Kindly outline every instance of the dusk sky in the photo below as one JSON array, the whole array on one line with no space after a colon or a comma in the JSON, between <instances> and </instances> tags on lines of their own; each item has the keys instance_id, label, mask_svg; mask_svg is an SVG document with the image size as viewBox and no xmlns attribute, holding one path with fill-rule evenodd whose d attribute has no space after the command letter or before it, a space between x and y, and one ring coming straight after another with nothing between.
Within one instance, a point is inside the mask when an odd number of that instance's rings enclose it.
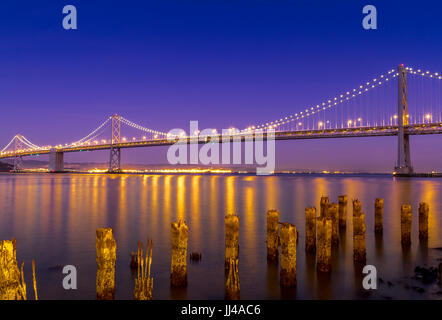
<instances>
[{"instance_id":1,"label":"dusk sky","mask_svg":"<svg viewBox=\"0 0 442 320\"><path fill-rule=\"evenodd\" d=\"M117 113L132 121L153 129L165 131L176 128L188 129L190 120L198 120L201 128L239 128L280 118L300 111L374 78L401 64L442 73L442 1L402 1L243 1L213 0L147 1L7 1L0 2L0 102L1 108L0 145L4 147L17 132L39 145L66 143L82 138L112 114ZM338 170L344 169L382 171L392 171L396 160L396 137L383 138L337 139L277 142L277 166L282 167ZM417 171L442 170L442 136L411 137L412 162ZM123 163L166 163L166 148L123 150ZM378 13L378 30L362 29L362 8L369 3L375 5ZM68 4L77 6L78 30L63 30L62 25L62 7ZM108 161L108 152L66 155L65 161Z\"/></svg>"}]
</instances>

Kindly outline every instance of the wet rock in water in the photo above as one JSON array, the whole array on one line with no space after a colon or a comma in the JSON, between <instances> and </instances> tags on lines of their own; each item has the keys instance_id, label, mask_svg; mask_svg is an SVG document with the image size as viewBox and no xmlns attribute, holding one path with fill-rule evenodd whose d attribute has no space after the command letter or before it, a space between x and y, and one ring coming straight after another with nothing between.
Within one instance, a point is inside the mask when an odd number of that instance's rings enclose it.
<instances>
[{"instance_id":1,"label":"wet rock in water","mask_svg":"<svg viewBox=\"0 0 442 320\"><path fill-rule=\"evenodd\" d=\"M130 267L132 269L136 269L138 268L137 253L135 252L131 252L130 254L131 258Z\"/></svg>"},{"instance_id":2,"label":"wet rock in water","mask_svg":"<svg viewBox=\"0 0 442 320\"><path fill-rule=\"evenodd\" d=\"M194 252L190 253L190 261L197 262L201 261L202 257L202 254L197 252Z\"/></svg>"},{"instance_id":3,"label":"wet rock in water","mask_svg":"<svg viewBox=\"0 0 442 320\"><path fill-rule=\"evenodd\" d=\"M432 283L436 281L438 276L438 272L437 268L433 267L427 268L418 266L414 269L415 274L414 278L421 281L426 284L428 284Z\"/></svg>"},{"instance_id":4,"label":"wet rock in water","mask_svg":"<svg viewBox=\"0 0 442 320\"><path fill-rule=\"evenodd\" d=\"M426 290L420 287L414 286L411 288L415 291L419 293L424 293L425 291Z\"/></svg>"}]
</instances>

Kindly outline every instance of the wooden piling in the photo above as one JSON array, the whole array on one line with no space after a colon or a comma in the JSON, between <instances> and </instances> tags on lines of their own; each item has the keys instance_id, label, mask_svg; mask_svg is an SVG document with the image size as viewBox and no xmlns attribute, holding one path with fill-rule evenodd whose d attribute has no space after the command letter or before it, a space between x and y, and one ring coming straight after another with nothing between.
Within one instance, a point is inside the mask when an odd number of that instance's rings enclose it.
<instances>
[{"instance_id":1,"label":"wooden piling","mask_svg":"<svg viewBox=\"0 0 442 320\"><path fill-rule=\"evenodd\" d=\"M331 220L332 224L332 236L331 240L332 242L332 246L338 246L339 244L339 208L338 204L334 203L332 203L328 205L326 218Z\"/></svg>"},{"instance_id":2,"label":"wooden piling","mask_svg":"<svg viewBox=\"0 0 442 320\"><path fill-rule=\"evenodd\" d=\"M297 231L295 225L288 223L281 223L281 234L280 238L281 244L280 283L284 287L292 287L296 285L296 257Z\"/></svg>"},{"instance_id":3,"label":"wooden piling","mask_svg":"<svg viewBox=\"0 0 442 320\"><path fill-rule=\"evenodd\" d=\"M32 266L33 276L33 280L34 296L35 300L39 300L38 299L37 285L36 278L35 265L35 261L36 260L32 259Z\"/></svg>"},{"instance_id":4,"label":"wooden piling","mask_svg":"<svg viewBox=\"0 0 442 320\"><path fill-rule=\"evenodd\" d=\"M148 239L147 242L145 260L144 257L143 242L138 241L137 260L137 278L135 279L134 298L136 300L152 300L153 296L153 279L150 275L152 259L152 255L153 241Z\"/></svg>"},{"instance_id":5,"label":"wooden piling","mask_svg":"<svg viewBox=\"0 0 442 320\"><path fill-rule=\"evenodd\" d=\"M225 287L225 299L228 300L239 300L240 296L240 290L239 271L238 266L239 260L237 259L230 259L228 263L228 269L226 282Z\"/></svg>"},{"instance_id":6,"label":"wooden piling","mask_svg":"<svg viewBox=\"0 0 442 320\"><path fill-rule=\"evenodd\" d=\"M225 216L225 270L227 273L229 268L230 262L230 258L235 260L239 259L239 218L237 215L229 214Z\"/></svg>"},{"instance_id":7,"label":"wooden piling","mask_svg":"<svg viewBox=\"0 0 442 320\"><path fill-rule=\"evenodd\" d=\"M96 230L96 257L97 267L96 290L96 296L97 300L113 300L115 291L115 274L116 252L116 242L113 235L113 228L100 228Z\"/></svg>"},{"instance_id":8,"label":"wooden piling","mask_svg":"<svg viewBox=\"0 0 442 320\"><path fill-rule=\"evenodd\" d=\"M374 208L375 206L375 233L380 235L381 234L383 233L383 214L384 200L381 198L376 198Z\"/></svg>"},{"instance_id":9,"label":"wooden piling","mask_svg":"<svg viewBox=\"0 0 442 320\"><path fill-rule=\"evenodd\" d=\"M314 207L307 207L305 210L305 248L306 253L315 253L316 251L316 208Z\"/></svg>"},{"instance_id":10,"label":"wooden piling","mask_svg":"<svg viewBox=\"0 0 442 320\"><path fill-rule=\"evenodd\" d=\"M419 205L419 238L420 240L424 240L428 239L428 226L429 210L429 206L426 202L421 202Z\"/></svg>"},{"instance_id":11,"label":"wooden piling","mask_svg":"<svg viewBox=\"0 0 442 320\"><path fill-rule=\"evenodd\" d=\"M267 213L267 261L277 261L278 259L279 236L279 212L276 210L268 210Z\"/></svg>"},{"instance_id":12,"label":"wooden piling","mask_svg":"<svg viewBox=\"0 0 442 320\"><path fill-rule=\"evenodd\" d=\"M332 225L332 221L323 217L319 217L316 222L317 230L317 270L321 272L331 272L331 247Z\"/></svg>"},{"instance_id":13,"label":"wooden piling","mask_svg":"<svg viewBox=\"0 0 442 320\"><path fill-rule=\"evenodd\" d=\"M320 217L324 217L325 215L326 210L328 205L329 205L329 198L326 196L322 196L320 200Z\"/></svg>"},{"instance_id":14,"label":"wooden piling","mask_svg":"<svg viewBox=\"0 0 442 320\"><path fill-rule=\"evenodd\" d=\"M342 228L346 228L347 212L347 207L348 199L347 195L340 195L338 198L338 202L339 208L338 206L339 216L339 226Z\"/></svg>"},{"instance_id":15,"label":"wooden piling","mask_svg":"<svg viewBox=\"0 0 442 320\"><path fill-rule=\"evenodd\" d=\"M360 201L356 199L357 200L353 200L353 217L358 216L362 213L362 206Z\"/></svg>"},{"instance_id":16,"label":"wooden piling","mask_svg":"<svg viewBox=\"0 0 442 320\"><path fill-rule=\"evenodd\" d=\"M401 242L403 246L410 246L411 244L411 238L412 216L412 206L407 204L403 204L401 207Z\"/></svg>"},{"instance_id":17,"label":"wooden piling","mask_svg":"<svg viewBox=\"0 0 442 320\"><path fill-rule=\"evenodd\" d=\"M171 224L171 268L170 283L172 287L187 287L187 259L188 237L188 228L184 220L180 220Z\"/></svg>"},{"instance_id":18,"label":"wooden piling","mask_svg":"<svg viewBox=\"0 0 442 320\"><path fill-rule=\"evenodd\" d=\"M20 283L21 273L17 263L16 256L16 241L14 238L11 240L5 240L1 241L0 246L0 300L26 300L26 284L23 282L23 288ZM23 264L22 267L23 270Z\"/></svg>"},{"instance_id":19,"label":"wooden piling","mask_svg":"<svg viewBox=\"0 0 442 320\"><path fill-rule=\"evenodd\" d=\"M365 235L366 233L365 214L360 212L359 216L353 216L353 251L354 262L360 264L366 264L366 239Z\"/></svg>"}]
</instances>

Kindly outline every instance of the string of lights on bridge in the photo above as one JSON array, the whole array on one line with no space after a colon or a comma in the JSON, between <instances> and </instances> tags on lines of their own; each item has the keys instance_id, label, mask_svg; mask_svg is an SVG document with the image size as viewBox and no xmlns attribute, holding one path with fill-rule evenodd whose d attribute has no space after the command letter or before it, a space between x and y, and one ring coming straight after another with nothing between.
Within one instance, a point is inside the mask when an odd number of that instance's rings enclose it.
<instances>
[{"instance_id":1,"label":"string of lights on bridge","mask_svg":"<svg viewBox=\"0 0 442 320\"><path fill-rule=\"evenodd\" d=\"M374 78L373 81L364 83L358 87L346 92L341 94L338 96L306 109L303 111L287 116L284 118L263 124L250 126L242 131L250 131L256 129L266 130L269 129L273 129L280 125L306 118L317 113L331 108L345 101L347 101L372 89L398 76L398 74L394 69L387 72L387 74L380 75L378 78Z\"/></svg>"},{"instance_id":2,"label":"string of lights on bridge","mask_svg":"<svg viewBox=\"0 0 442 320\"><path fill-rule=\"evenodd\" d=\"M231 128L228 132L232 135L246 135L255 132L262 132L272 129L276 131L282 131L282 125L293 123L297 124L300 121L305 121L328 111L335 110L337 106L344 104L355 99L371 92L376 88L390 82L399 75L395 68L376 78L348 91L314 106L309 107L304 110L276 120L257 125L253 125L241 130ZM23 136L19 134L15 135L7 145L0 151L0 155L13 155L16 151L25 152L38 152L43 150L47 151L53 148L75 148L83 146L87 146L103 144L112 144L112 139L99 139L99 137L109 129L108 127L111 123L113 117L109 117L89 134L78 140L69 144L61 144L54 146L39 146L33 143ZM131 128L141 131L145 134L141 139L132 138L132 142L171 138L171 134L142 126L118 115L120 123L126 125ZM405 67L407 74L411 75L420 76L427 79L435 79L442 80L442 74L409 67ZM428 113L423 115L421 113L419 119L429 123L432 118L431 114ZM346 127L352 125L356 126L356 121L347 120ZM190 137L201 136L200 132L191 133ZM357 117L357 126L362 126L361 118ZM324 122L320 121L317 128L324 128ZM390 126L393 119L397 120L397 115L392 115L390 121ZM120 142L126 143L127 139L122 136ZM304 127L299 130L308 130L313 129ZM211 134L217 134L217 130L213 129ZM14 150L8 150L14 143ZM186 136L183 132L179 137Z\"/></svg>"},{"instance_id":3,"label":"string of lights on bridge","mask_svg":"<svg viewBox=\"0 0 442 320\"><path fill-rule=\"evenodd\" d=\"M323 111L327 110L352 99L386 83L399 75L393 68L385 74L383 74L376 78L357 87L343 93L336 97L327 100L315 106L307 108L303 111L273 121L257 125L252 125L240 131L243 132L250 132L256 130L261 130L263 131L271 129L275 129L280 126L285 124L307 118ZM424 71L420 69L415 69L411 67L405 67L408 73L441 80L442 76L438 73L432 73L429 71ZM320 121L319 126L324 125ZM432 116L426 115L427 119ZM349 124L351 124L352 120L349 120Z\"/></svg>"}]
</instances>

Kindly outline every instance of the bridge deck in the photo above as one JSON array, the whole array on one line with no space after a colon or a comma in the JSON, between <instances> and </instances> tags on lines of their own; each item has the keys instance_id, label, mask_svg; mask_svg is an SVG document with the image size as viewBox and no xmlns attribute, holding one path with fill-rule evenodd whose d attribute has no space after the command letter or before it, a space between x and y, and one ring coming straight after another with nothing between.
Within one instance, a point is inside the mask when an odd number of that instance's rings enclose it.
<instances>
[{"instance_id":1,"label":"bridge deck","mask_svg":"<svg viewBox=\"0 0 442 320\"><path fill-rule=\"evenodd\" d=\"M275 140L317 139L332 138L369 137L390 136L394 136L398 134L398 126L382 126L378 127L361 127L338 129L308 130L302 131L275 131ZM406 127L405 132L410 135L442 134L442 123L433 123L429 124L410 125ZM177 140L158 139L142 141L125 142L118 144L114 144L113 147L126 148L149 147L160 146L168 146L174 144ZM81 146L56 148L57 152L81 152L88 151L107 150L111 148L112 144L99 144L95 145L85 145ZM0 154L0 159L9 158L17 156L27 156L49 154L51 149L45 149L43 150L32 150L13 153L12 152ZM183 143L195 143L204 144L211 141L209 139L203 139L199 140L195 137L187 137ZM254 134L242 134L237 136L230 136L230 142L234 139L244 141L254 138ZM221 135L217 138L222 143ZM266 133L263 138L266 139Z\"/></svg>"}]
</instances>

